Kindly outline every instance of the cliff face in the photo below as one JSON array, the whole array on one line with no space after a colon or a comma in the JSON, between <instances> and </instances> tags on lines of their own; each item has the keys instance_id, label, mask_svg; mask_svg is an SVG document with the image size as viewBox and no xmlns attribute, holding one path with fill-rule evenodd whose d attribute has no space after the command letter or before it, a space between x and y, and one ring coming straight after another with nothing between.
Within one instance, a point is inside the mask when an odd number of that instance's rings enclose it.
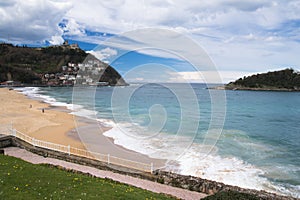
<instances>
[{"instance_id":1,"label":"cliff face","mask_svg":"<svg viewBox=\"0 0 300 200\"><path fill-rule=\"evenodd\" d=\"M87 57L92 57L89 54L77 47L70 45L53 46L44 48L38 48L20 47L9 44L0 44L0 82L9 81L16 81L27 84L43 84L47 85L50 81L58 85L68 83L69 85L73 83L67 80L70 75L70 80L73 80L80 68L73 69L74 67L70 70L69 66L77 66L85 61ZM107 82L108 85L126 85L126 83L118 72L112 67L98 60L92 56L93 60L97 60L98 65L102 65L103 72L99 82ZM62 76L64 76L66 80L60 81Z\"/></svg>"},{"instance_id":2,"label":"cliff face","mask_svg":"<svg viewBox=\"0 0 300 200\"><path fill-rule=\"evenodd\" d=\"M300 91L300 73L292 69L285 69L283 70L254 75L242 78L239 79L226 85L225 84L225 89L240 90L258 90L291 91Z\"/></svg>"}]
</instances>

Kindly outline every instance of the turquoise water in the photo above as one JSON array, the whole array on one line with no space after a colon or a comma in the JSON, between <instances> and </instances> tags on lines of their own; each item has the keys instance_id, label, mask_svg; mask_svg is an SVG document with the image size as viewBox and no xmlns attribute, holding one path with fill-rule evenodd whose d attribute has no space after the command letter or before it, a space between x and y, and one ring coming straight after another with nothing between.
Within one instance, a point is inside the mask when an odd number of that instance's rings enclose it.
<instances>
[{"instance_id":1,"label":"turquoise water","mask_svg":"<svg viewBox=\"0 0 300 200\"><path fill-rule=\"evenodd\" d=\"M192 84L192 88L196 98L196 103L192 98L183 84L135 84L128 87L121 87L117 89L113 87L98 87L95 93L95 88L77 88L75 96L72 88L27 88L22 91L31 97L42 98L47 102L60 106L67 105L75 114L88 117L97 117L101 122L114 127L104 135L115 139L115 143L125 147L148 155L152 157L176 160L179 165L176 169L178 173L193 175L243 187L266 190L300 197L300 103L300 92L230 91L226 91L226 98L224 102L226 107L225 119L223 128L217 127L209 127L212 117L212 102L209 91L204 84ZM222 113L216 112L214 117L222 119ZM198 104L199 110L195 110L194 104ZM217 95L225 91L214 91ZM130 93L130 99L124 98ZM202 151L207 147L211 151ZM121 101L126 101L123 107ZM93 100L88 102L86 97ZM221 136L217 135L220 130Z\"/></svg>"}]
</instances>

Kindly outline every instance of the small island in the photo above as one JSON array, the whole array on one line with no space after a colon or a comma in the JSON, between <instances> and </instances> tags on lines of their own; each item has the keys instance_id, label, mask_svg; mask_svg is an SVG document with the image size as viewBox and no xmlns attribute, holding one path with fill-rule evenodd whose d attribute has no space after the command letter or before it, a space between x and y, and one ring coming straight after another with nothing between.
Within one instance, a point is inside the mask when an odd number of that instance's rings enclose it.
<instances>
[{"instance_id":1,"label":"small island","mask_svg":"<svg viewBox=\"0 0 300 200\"><path fill-rule=\"evenodd\" d=\"M291 68L288 68L283 70L270 72L259 74L254 75L241 78L233 82L231 82L225 85L222 89L231 90L244 90L267 91L300 91L300 72L298 72ZM220 90L220 87L216 88Z\"/></svg>"}]
</instances>

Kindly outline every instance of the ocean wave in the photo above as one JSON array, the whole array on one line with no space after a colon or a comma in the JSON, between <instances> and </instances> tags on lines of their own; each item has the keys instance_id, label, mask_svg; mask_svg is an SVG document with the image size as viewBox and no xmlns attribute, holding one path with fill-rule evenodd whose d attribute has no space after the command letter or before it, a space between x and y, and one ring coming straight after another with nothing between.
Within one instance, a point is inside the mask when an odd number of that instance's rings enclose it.
<instances>
[{"instance_id":1,"label":"ocean wave","mask_svg":"<svg viewBox=\"0 0 300 200\"><path fill-rule=\"evenodd\" d=\"M114 127L114 128L104 133L105 136L110 137L114 139L114 143L122 146L126 148L149 156L153 158L166 159L171 162L175 160L179 163L178 172L185 175L191 175L225 183L230 185L234 185L246 188L257 189L266 189L265 186L269 184L266 178L259 177L265 173L256 167L246 163L239 159L234 157L222 157L217 154L218 148L210 146L206 147L201 144L195 143L190 138L181 136L179 137L175 135L163 134L157 135L153 138L144 140L139 137L133 137L127 134L128 127L120 129L120 125ZM202 150L205 148L211 149L210 154L205 153L201 153L200 149Z\"/></svg>"},{"instance_id":2,"label":"ocean wave","mask_svg":"<svg viewBox=\"0 0 300 200\"><path fill-rule=\"evenodd\" d=\"M198 152L197 150L201 144L193 144L189 150L179 159L180 165L181 173L187 175L191 175L199 177L224 183L230 185L238 186L240 187L259 190L268 189L269 183L267 179L262 177L265 171L263 171L253 165L246 163L240 159L233 157L223 157L215 153L207 155L201 155L201 152Z\"/></svg>"},{"instance_id":3,"label":"ocean wave","mask_svg":"<svg viewBox=\"0 0 300 200\"><path fill-rule=\"evenodd\" d=\"M295 197L299 197L298 186L281 185L271 181L267 178L265 170L244 161L236 157L222 156L218 154L218 147L206 146L199 143L191 143L191 139L187 137L165 134L156 135L152 138L142 139L138 136L133 135L137 133L128 133L130 130L130 124L113 124L113 128L103 134L113 139L115 144L122 146L125 148L147 155L152 158L163 159L169 160L168 161L165 166L158 166L162 168L185 175L190 175L223 183L244 188L269 191L285 195L290 195ZM202 152L206 148L211 150L209 154Z\"/></svg>"},{"instance_id":4,"label":"ocean wave","mask_svg":"<svg viewBox=\"0 0 300 200\"><path fill-rule=\"evenodd\" d=\"M98 112L87 109L84 108L84 106L76 104L69 103L57 101L56 99L52 97L47 95L41 94L42 90L40 88L36 87L28 87L24 88L18 88L14 89L29 97L30 98L42 101L56 107L65 107L69 110L71 111L70 114L81 117L84 117L89 119L96 120L97 118L96 116ZM106 125L109 126L109 124L107 121Z\"/></svg>"},{"instance_id":5,"label":"ocean wave","mask_svg":"<svg viewBox=\"0 0 300 200\"><path fill-rule=\"evenodd\" d=\"M49 104L53 106L62 106L66 107L71 110L72 110L73 107L72 104L68 104L63 102L60 102L56 101L56 99L47 95L41 94L41 92L40 88L36 87L28 87L24 88L18 88L14 89L25 95L29 97L30 98L42 101Z\"/></svg>"}]
</instances>

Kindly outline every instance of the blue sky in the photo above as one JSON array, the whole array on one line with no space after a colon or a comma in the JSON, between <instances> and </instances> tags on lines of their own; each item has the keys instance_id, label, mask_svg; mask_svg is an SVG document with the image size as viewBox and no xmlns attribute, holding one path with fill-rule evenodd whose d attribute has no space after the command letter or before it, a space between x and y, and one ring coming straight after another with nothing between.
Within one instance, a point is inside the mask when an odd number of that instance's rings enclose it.
<instances>
[{"instance_id":1,"label":"blue sky","mask_svg":"<svg viewBox=\"0 0 300 200\"><path fill-rule=\"evenodd\" d=\"M135 51L132 45L128 45L128 41L137 38L123 37L124 45L107 45L106 41L114 37L126 34L126 32L144 28L165 29L187 37L205 50L206 54L198 57L208 56L221 76L224 83L245 75L290 67L300 71L300 60L298 55L300 51L300 0L245 0L241 1L227 0L214 0L206 1L192 0L188 1L180 0L153 0L149 1L135 0L113 0L107 1L87 0L83 1L77 0L10 0L0 2L0 40L17 44L26 44L34 46L45 46L55 44L60 44L67 38L71 43L76 42L85 50L93 53L103 60L112 64L123 75L139 66L143 65L150 69L155 65L163 65L178 73L170 77L170 81L182 81L183 78L201 82L198 70L192 66L190 62L167 52L150 49ZM156 38L148 37L142 40L143 45L148 47L152 42L168 36L162 35L158 32ZM169 47L176 43L179 47L186 45L174 40L173 44L168 43ZM199 73L210 74L212 70L202 69ZM162 68L153 79L164 73ZM119 57L118 56L125 51L132 52ZM140 81L143 77L135 77ZM119 59L112 61L112 57ZM153 67L156 71L160 67ZM140 72L137 76L143 76Z\"/></svg>"}]
</instances>

